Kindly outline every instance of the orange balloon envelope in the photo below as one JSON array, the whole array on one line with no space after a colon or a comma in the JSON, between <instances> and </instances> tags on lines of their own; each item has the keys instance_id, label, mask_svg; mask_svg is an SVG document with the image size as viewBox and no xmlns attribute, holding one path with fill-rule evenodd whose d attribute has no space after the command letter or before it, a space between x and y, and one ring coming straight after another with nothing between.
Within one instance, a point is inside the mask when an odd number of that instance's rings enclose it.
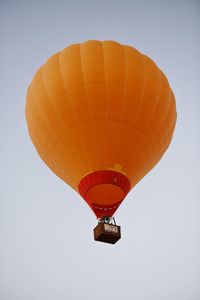
<instances>
[{"instance_id":1,"label":"orange balloon envelope","mask_svg":"<svg viewBox=\"0 0 200 300\"><path fill-rule=\"evenodd\" d=\"M40 156L50 169L80 194L91 208L97 217L107 216L111 217L132 187L146 174L151 170L160 159L171 141L176 121L176 107L174 95L165 76L151 59L129 46L110 41L88 41L82 44L74 44L49 58L45 64L37 71L27 92L26 117L30 136Z\"/></svg>"}]
</instances>

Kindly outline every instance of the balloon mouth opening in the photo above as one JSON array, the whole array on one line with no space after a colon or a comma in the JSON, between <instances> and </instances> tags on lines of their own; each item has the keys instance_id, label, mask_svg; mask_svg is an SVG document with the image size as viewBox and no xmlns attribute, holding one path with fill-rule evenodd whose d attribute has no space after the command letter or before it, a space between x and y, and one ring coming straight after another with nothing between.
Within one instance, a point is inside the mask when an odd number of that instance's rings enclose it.
<instances>
[{"instance_id":1,"label":"balloon mouth opening","mask_svg":"<svg viewBox=\"0 0 200 300\"><path fill-rule=\"evenodd\" d=\"M80 182L78 188L80 194L87 203L91 208L97 217L98 218L105 216L111 217L117 209L129 191L130 189L130 181L126 176L119 172L108 170L103 170L99 171L96 171L89 174L84 177Z\"/></svg>"}]
</instances>

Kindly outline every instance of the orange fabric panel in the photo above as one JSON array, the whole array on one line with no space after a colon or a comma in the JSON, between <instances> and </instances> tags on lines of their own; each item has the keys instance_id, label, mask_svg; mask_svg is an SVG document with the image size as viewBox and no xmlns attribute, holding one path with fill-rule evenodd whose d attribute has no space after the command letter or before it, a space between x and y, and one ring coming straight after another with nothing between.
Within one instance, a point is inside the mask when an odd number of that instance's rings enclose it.
<instances>
[{"instance_id":1,"label":"orange fabric panel","mask_svg":"<svg viewBox=\"0 0 200 300\"><path fill-rule=\"evenodd\" d=\"M88 174L96 171L113 169L126 175L132 187L153 168L163 155L171 141L176 121L176 107L174 95L165 76L152 60L131 47L111 41L88 41L82 44L74 44L49 58L45 64L37 71L27 92L26 117L30 136L40 156L51 169L56 174L77 191L80 181ZM93 188L90 193L102 194L99 204L116 203L117 191L112 193L112 188L105 188L105 195L101 186Z\"/></svg>"},{"instance_id":2,"label":"orange fabric panel","mask_svg":"<svg viewBox=\"0 0 200 300\"><path fill-rule=\"evenodd\" d=\"M117 203L118 202L124 198L124 194L123 190L119 187L111 184L98 184L100 185L96 185L89 190L87 194L87 197L90 198L92 203L97 203L100 205L109 205L113 203L113 198L115 198Z\"/></svg>"}]
</instances>

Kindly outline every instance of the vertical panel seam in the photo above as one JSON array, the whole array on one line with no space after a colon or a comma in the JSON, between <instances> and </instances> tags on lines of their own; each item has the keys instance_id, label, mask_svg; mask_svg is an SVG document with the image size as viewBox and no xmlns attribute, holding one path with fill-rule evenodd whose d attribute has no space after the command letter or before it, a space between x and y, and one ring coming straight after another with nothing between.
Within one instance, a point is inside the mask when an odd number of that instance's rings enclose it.
<instances>
[{"instance_id":1,"label":"vertical panel seam","mask_svg":"<svg viewBox=\"0 0 200 300\"><path fill-rule=\"evenodd\" d=\"M73 115L76 122L78 125L78 120L74 110L71 104L70 97L69 97L65 83L62 72L61 63L61 58L62 52L59 53L59 57L58 61L60 73L64 88L65 88L65 92L68 100L70 104ZM76 146L77 145L73 143L74 148L78 156L83 169L84 171L84 165L80 154ZM80 180L80 174L76 177L79 177L79 179L77 178L78 180L76 181ZM78 43L77 46L78 44L80 48L80 46Z\"/></svg>"}]
</instances>

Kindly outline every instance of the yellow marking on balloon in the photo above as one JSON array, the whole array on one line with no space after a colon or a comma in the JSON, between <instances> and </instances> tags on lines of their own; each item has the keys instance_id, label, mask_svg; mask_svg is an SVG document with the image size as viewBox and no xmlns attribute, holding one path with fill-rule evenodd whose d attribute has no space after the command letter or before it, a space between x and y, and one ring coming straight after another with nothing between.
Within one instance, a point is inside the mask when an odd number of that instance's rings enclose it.
<instances>
[{"instance_id":1,"label":"yellow marking on balloon","mask_svg":"<svg viewBox=\"0 0 200 300\"><path fill-rule=\"evenodd\" d=\"M110 167L106 169L110 170L122 173L123 175L127 175L122 169L122 165L118 164L115 164L114 167Z\"/></svg>"}]
</instances>

